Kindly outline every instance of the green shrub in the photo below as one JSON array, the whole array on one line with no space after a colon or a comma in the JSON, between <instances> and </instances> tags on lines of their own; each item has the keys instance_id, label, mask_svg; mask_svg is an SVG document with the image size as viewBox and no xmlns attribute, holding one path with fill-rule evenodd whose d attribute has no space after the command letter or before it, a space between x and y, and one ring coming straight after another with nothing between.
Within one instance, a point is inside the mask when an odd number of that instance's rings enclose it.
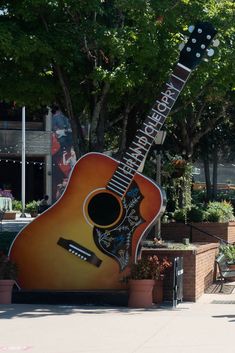
<instances>
[{"instance_id":1,"label":"green shrub","mask_svg":"<svg viewBox=\"0 0 235 353\"><path fill-rule=\"evenodd\" d=\"M231 244L226 244L228 245L224 245L220 247L220 253L223 253L225 256L228 262L235 263L235 245Z\"/></svg>"},{"instance_id":2,"label":"green shrub","mask_svg":"<svg viewBox=\"0 0 235 353\"><path fill-rule=\"evenodd\" d=\"M173 214L173 217L176 222L185 222L186 218L186 210L184 209L176 209Z\"/></svg>"},{"instance_id":3,"label":"green shrub","mask_svg":"<svg viewBox=\"0 0 235 353\"><path fill-rule=\"evenodd\" d=\"M187 217L189 222L202 222L204 220L205 214L204 210L196 206L193 206L189 212L188 210Z\"/></svg>"},{"instance_id":4,"label":"green shrub","mask_svg":"<svg viewBox=\"0 0 235 353\"><path fill-rule=\"evenodd\" d=\"M18 200L13 200L12 203L12 209L15 211L22 211L22 202Z\"/></svg>"},{"instance_id":5,"label":"green shrub","mask_svg":"<svg viewBox=\"0 0 235 353\"><path fill-rule=\"evenodd\" d=\"M25 211L30 213L37 212L38 210L38 202L34 200L26 204L25 209Z\"/></svg>"},{"instance_id":6,"label":"green shrub","mask_svg":"<svg viewBox=\"0 0 235 353\"><path fill-rule=\"evenodd\" d=\"M225 201L217 202L219 201L215 201L213 202L209 202L208 207L207 205L205 216L207 217L205 218L207 221L216 222L226 222L234 220L233 209L233 207L230 202Z\"/></svg>"}]
</instances>

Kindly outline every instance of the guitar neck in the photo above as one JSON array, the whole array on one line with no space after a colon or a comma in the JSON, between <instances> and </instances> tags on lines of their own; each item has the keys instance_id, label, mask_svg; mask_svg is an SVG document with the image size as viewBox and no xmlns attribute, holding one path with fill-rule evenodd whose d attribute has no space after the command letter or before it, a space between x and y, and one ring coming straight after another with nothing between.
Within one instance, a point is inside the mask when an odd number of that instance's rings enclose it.
<instances>
[{"instance_id":1,"label":"guitar neck","mask_svg":"<svg viewBox=\"0 0 235 353\"><path fill-rule=\"evenodd\" d=\"M165 121L183 88L191 72L191 70L184 66L178 63L175 68L168 81L163 88L159 96L155 102L147 117L141 127L138 129L134 139L121 160L118 167L107 185L107 189L112 191L123 198L135 174L145 159L150 149L153 144L158 133L161 129Z\"/></svg>"}]
</instances>

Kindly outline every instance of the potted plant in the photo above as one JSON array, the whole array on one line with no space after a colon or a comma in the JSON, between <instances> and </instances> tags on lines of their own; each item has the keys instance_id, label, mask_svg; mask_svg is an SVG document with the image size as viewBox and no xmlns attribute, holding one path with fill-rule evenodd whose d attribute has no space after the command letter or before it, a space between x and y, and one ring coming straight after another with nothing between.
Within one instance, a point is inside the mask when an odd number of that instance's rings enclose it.
<instances>
[{"instance_id":1,"label":"potted plant","mask_svg":"<svg viewBox=\"0 0 235 353\"><path fill-rule=\"evenodd\" d=\"M129 294L128 307L139 307L148 308L152 306L153 300L153 289L156 284L156 280L162 280L164 273L165 269L171 265L167 258L160 259L156 255L143 257L137 260L137 262L131 265L129 279Z\"/></svg>"},{"instance_id":2,"label":"potted plant","mask_svg":"<svg viewBox=\"0 0 235 353\"><path fill-rule=\"evenodd\" d=\"M14 284L17 277L18 270L16 264L10 260L7 256L2 253L0 255L0 304L10 304L12 299L12 289Z\"/></svg>"},{"instance_id":3,"label":"potted plant","mask_svg":"<svg viewBox=\"0 0 235 353\"><path fill-rule=\"evenodd\" d=\"M26 212L29 213L30 213L31 217L36 217L38 213L38 202L34 200L26 204L25 209Z\"/></svg>"}]
</instances>

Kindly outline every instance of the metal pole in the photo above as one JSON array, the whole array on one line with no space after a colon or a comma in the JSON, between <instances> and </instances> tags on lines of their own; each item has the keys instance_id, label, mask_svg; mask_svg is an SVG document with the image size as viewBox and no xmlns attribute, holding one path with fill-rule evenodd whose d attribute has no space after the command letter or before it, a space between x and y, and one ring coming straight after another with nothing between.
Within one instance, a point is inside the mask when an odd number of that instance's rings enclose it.
<instances>
[{"instance_id":1,"label":"metal pole","mask_svg":"<svg viewBox=\"0 0 235 353\"><path fill-rule=\"evenodd\" d=\"M156 182L160 187L161 185L161 158L160 151L158 154L156 151ZM161 215L160 215L155 225L155 236L157 237L161 237Z\"/></svg>"},{"instance_id":2,"label":"metal pole","mask_svg":"<svg viewBox=\"0 0 235 353\"><path fill-rule=\"evenodd\" d=\"M21 155L22 159L21 164L22 162L21 175L21 183L22 181L21 192L22 210L21 216L19 217L26 217L25 212L25 166L26 162L25 155L25 107L26 106L22 107L22 150Z\"/></svg>"}]
</instances>

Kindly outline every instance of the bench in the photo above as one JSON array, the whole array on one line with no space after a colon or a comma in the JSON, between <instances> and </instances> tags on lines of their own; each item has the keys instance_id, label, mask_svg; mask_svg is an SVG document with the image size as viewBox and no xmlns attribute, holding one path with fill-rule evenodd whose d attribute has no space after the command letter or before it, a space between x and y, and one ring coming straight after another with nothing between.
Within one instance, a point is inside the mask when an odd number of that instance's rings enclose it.
<instances>
[{"instance_id":1,"label":"bench","mask_svg":"<svg viewBox=\"0 0 235 353\"><path fill-rule=\"evenodd\" d=\"M227 280L234 278L235 278L235 270L230 270L228 263L224 254L220 254L216 259L216 262L218 266L220 276L221 284L220 292L222 291L224 282Z\"/></svg>"}]
</instances>

